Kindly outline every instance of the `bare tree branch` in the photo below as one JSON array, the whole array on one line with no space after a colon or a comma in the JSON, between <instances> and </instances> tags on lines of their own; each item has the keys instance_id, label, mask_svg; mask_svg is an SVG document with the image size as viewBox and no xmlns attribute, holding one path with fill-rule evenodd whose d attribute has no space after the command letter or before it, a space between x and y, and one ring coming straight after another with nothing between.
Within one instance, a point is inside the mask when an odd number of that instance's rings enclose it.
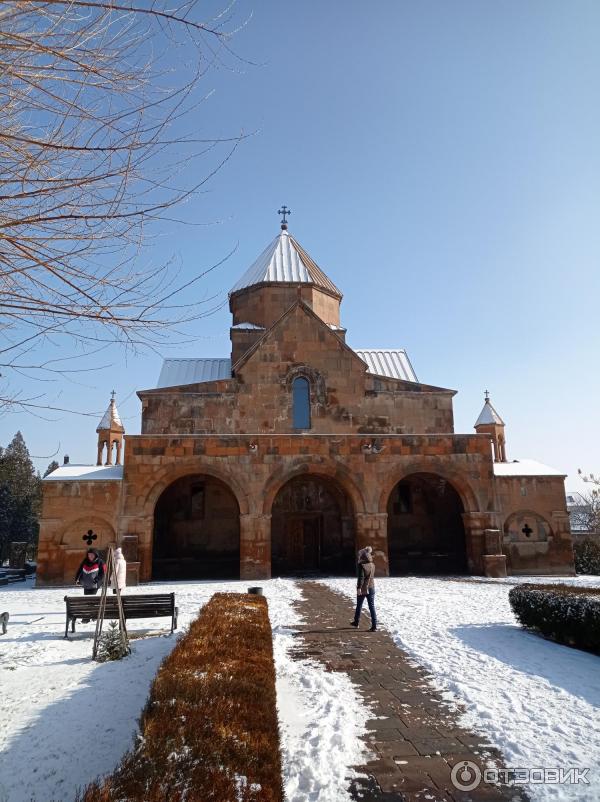
<instances>
[{"instance_id":1,"label":"bare tree branch","mask_svg":"<svg viewBox=\"0 0 600 802\"><path fill-rule=\"evenodd\" d=\"M160 220L175 220L172 210L193 198L231 157L245 134L218 139L180 131L183 121L198 110L208 94L199 94L200 82L212 65L224 66L231 57L230 40L235 30L235 4L228 5L211 19L201 19L199 0L156 0L150 4L96 0L6 0L0 4L0 352L7 356L1 365L5 380L18 371L54 375L66 372L55 360L31 358L39 346L56 345L63 355L66 340L84 351L101 343L117 342L132 348L160 346L172 332L221 308L213 299L193 300L189 290L222 261L183 281L171 262L158 267L141 267L141 249L147 241L148 227ZM0 393L0 406L38 409L37 399L23 398L18 390ZM189 182L191 161L200 157L213 159L201 178Z\"/></svg>"}]
</instances>

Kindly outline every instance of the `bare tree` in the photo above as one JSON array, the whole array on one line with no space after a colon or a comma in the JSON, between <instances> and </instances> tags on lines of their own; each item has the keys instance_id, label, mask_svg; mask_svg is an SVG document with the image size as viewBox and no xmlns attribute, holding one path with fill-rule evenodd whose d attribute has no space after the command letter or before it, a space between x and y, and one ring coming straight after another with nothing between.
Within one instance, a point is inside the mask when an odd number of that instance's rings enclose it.
<instances>
[{"instance_id":1,"label":"bare tree","mask_svg":"<svg viewBox=\"0 0 600 802\"><path fill-rule=\"evenodd\" d=\"M139 251L151 222L172 217L174 207L190 199L229 157L241 138L202 140L185 130L202 99L199 82L212 66L227 64L232 56L229 44L235 22L231 5L214 18L201 21L199 0L140 0L136 3L95 0L4 0L0 7L0 371L9 381L11 371L40 376L40 371L66 373L71 352L87 353L107 342L121 342L135 346L159 344L169 328L211 312L217 301L194 303L187 290L201 275L183 284L172 264L140 267ZM0 395L0 404L37 407L36 400L5 389ZM200 179L190 182L190 161L203 155L210 160ZM50 341L62 349L55 359L36 360L36 349Z\"/></svg>"},{"instance_id":2,"label":"bare tree","mask_svg":"<svg viewBox=\"0 0 600 802\"><path fill-rule=\"evenodd\" d=\"M579 495L583 503L579 505L571 511L571 521L580 531L584 531L592 533L600 533L600 478L592 473L585 475L580 469L578 473L586 484L590 485L590 491Z\"/></svg>"}]
</instances>

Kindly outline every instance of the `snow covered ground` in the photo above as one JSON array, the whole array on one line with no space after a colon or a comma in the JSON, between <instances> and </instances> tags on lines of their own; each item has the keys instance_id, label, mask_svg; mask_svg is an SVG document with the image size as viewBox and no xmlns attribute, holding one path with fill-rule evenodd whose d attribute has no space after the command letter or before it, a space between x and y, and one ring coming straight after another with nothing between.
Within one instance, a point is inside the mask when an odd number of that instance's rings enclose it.
<instances>
[{"instance_id":1,"label":"snow covered ground","mask_svg":"<svg viewBox=\"0 0 600 802\"><path fill-rule=\"evenodd\" d=\"M169 619L130 622L130 635L145 636L134 639L132 656L115 663L98 664L91 661L93 624L79 624L71 641L64 641L64 595L76 589L32 589L28 579L26 588L20 583L0 588L0 612L10 611L9 633L0 637L0 802L72 802L77 787L111 771L131 744L139 716L158 666L175 644L177 635L168 636ZM318 663L292 660L288 652L293 644L292 626L300 620L291 605L301 594L293 581L275 580L263 583L273 625L286 790L289 802L341 802L346 796L347 777L353 773L345 767L364 761L364 753L357 737L367 716L346 674L328 674ZM245 591L246 582L184 582L131 588L127 592L176 592L180 633L214 592Z\"/></svg>"},{"instance_id":2,"label":"snow covered ground","mask_svg":"<svg viewBox=\"0 0 600 802\"><path fill-rule=\"evenodd\" d=\"M381 625L392 634L397 644L413 655L419 664L430 670L435 683L448 701L460 703L466 707L461 723L488 736L492 743L503 751L508 766L534 768L589 768L590 785L530 785L529 790L533 800L576 800L580 802L597 802L600 798L600 657L553 643L525 631L517 625L508 603L508 591L516 581L555 582L554 578L513 577L508 580L492 580L475 577L461 580L405 577L377 579L376 602ZM326 581L327 586L355 598L355 579L333 579ZM600 577L582 577L559 580L579 585L600 586Z\"/></svg>"},{"instance_id":3,"label":"snow covered ground","mask_svg":"<svg viewBox=\"0 0 600 802\"><path fill-rule=\"evenodd\" d=\"M356 775L348 766L365 764L370 757L360 736L366 733L364 722L372 717L346 674L326 671L322 665L310 660L295 660L290 657L290 650L294 647L293 626L301 622L299 614L287 603L301 598L301 592L292 580L274 580L272 584L280 599L286 597L286 604L273 605L269 597L270 615L274 636L274 650L277 673L277 691L282 737L286 802L342 802L350 798L346 791L350 778ZM271 597L273 592L269 587L265 592Z\"/></svg>"}]
</instances>

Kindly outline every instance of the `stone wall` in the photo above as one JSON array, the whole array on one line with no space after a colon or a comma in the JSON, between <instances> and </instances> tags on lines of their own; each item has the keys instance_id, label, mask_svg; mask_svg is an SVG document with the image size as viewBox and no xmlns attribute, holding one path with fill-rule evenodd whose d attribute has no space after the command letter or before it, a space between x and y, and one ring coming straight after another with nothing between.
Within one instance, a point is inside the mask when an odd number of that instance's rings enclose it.
<instances>
[{"instance_id":1,"label":"stone wall","mask_svg":"<svg viewBox=\"0 0 600 802\"><path fill-rule=\"evenodd\" d=\"M553 476L533 477L527 476L496 477L498 503L501 514L500 527L503 534L503 550L506 555L509 572L513 574L532 574L573 573L573 557L569 518L565 503L564 478Z\"/></svg>"},{"instance_id":2,"label":"stone wall","mask_svg":"<svg viewBox=\"0 0 600 802\"><path fill-rule=\"evenodd\" d=\"M399 434L453 432L452 391L421 384L368 375L365 364L350 348L303 305L297 303L271 332L261 340L260 347L250 351L236 370L236 378L176 388L143 391L138 394L143 402L142 429L143 434L175 434L224 432L247 433L292 433L292 382L297 375L307 376L311 386L311 433Z\"/></svg>"},{"instance_id":3,"label":"stone wall","mask_svg":"<svg viewBox=\"0 0 600 802\"><path fill-rule=\"evenodd\" d=\"M43 503L38 552L37 585L68 585L73 583L76 571L88 548L83 538L90 529L98 536L92 543L92 547L102 550L116 542L122 481L59 481L43 481Z\"/></svg>"},{"instance_id":4,"label":"stone wall","mask_svg":"<svg viewBox=\"0 0 600 802\"><path fill-rule=\"evenodd\" d=\"M387 573L387 507L389 496L398 480L414 473L430 472L445 478L459 493L465 512L469 569L477 573L483 570L483 531L497 525L489 438L477 435L381 436L377 445L378 453L372 453L371 439L357 435L321 436L311 433L297 435L209 436L129 436L124 478L123 509L118 535L137 535L139 542L142 581L150 579L154 512L157 499L172 482L184 475L203 474L222 480L235 494L240 510L240 559L242 576L247 579L268 577L270 570L271 511L277 492L291 478L302 475L325 477L334 482L348 497L354 515L357 546L373 545L381 572Z\"/></svg>"},{"instance_id":5,"label":"stone wall","mask_svg":"<svg viewBox=\"0 0 600 802\"><path fill-rule=\"evenodd\" d=\"M465 532L467 571L476 574L485 573L490 531L502 530L509 573L562 573L572 571L572 549L562 479L554 477L494 477L488 435L383 435L375 439L359 435L319 435L313 432L293 435L129 435L121 498L119 482L45 482L43 515L39 555L39 584L69 584L86 547L81 538L90 527L98 534L98 548L127 536L137 541L141 581L151 580L155 505L163 492L178 478L194 475L217 478L231 490L239 507L240 574L245 580L267 578L271 568L271 513L277 493L293 477L324 477L346 495L356 537L355 548L372 545L380 574L388 574L388 502L397 482L416 473L428 473L443 478L460 494ZM532 536L516 533L527 525Z\"/></svg>"},{"instance_id":6,"label":"stone wall","mask_svg":"<svg viewBox=\"0 0 600 802\"><path fill-rule=\"evenodd\" d=\"M266 284L257 285L233 294L230 299L230 307L233 317L233 325L240 323L251 323L268 329L300 298L325 324L340 325L340 304L341 298L311 285L279 284L270 285Z\"/></svg>"}]
</instances>

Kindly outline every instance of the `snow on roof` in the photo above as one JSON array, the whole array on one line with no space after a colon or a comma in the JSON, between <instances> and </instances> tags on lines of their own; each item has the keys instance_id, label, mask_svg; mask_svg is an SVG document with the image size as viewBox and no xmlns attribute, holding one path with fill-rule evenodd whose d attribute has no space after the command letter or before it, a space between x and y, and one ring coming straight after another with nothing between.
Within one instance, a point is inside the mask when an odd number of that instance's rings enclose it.
<instances>
[{"instance_id":1,"label":"snow on roof","mask_svg":"<svg viewBox=\"0 0 600 802\"><path fill-rule=\"evenodd\" d=\"M504 422L495 409L488 398L486 398L483 408L474 426L489 424L504 425Z\"/></svg>"},{"instance_id":2,"label":"snow on roof","mask_svg":"<svg viewBox=\"0 0 600 802\"><path fill-rule=\"evenodd\" d=\"M260 330L264 332L265 328L254 324L249 322L243 322L234 325L230 328L238 330Z\"/></svg>"},{"instance_id":3,"label":"snow on roof","mask_svg":"<svg viewBox=\"0 0 600 802\"><path fill-rule=\"evenodd\" d=\"M566 495L567 505L568 506L590 507L589 503L581 493L574 491L567 491Z\"/></svg>"},{"instance_id":4,"label":"snow on roof","mask_svg":"<svg viewBox=\"0 0 600 802\"><path fill-rule=\"evenodd\" d=\"M161 388L212 381L231 378L231 358L213 358L185 359L164 359L156 388Z\"/></svg>"},{"instance_id":5,"label":"snow on roof","mask_svg":"<svg viewBox=\"0 0 600 802\"><path fill-rule=\"evenodd\" d=\"M99 432L102 430L120 430L124 431L124 429L114 398L112 398L106 411L97 427L96 431Z\"/></svg>"},{"instance_id":6,"label":"snow on roof","mask_svg":"<svg viewBox=\"0 0 600 802\"><path fill-rule=\"evenodd\" d=\"M368 372L372 374L408 381L417 382L418 380L407 354L404 349L353 349L358 356L366 363Z\"/></svg>"},{"instance_id":7,"label":"snow on roof","mask_svg":"<svg viewBox=\"0 0 600 802\"><path fill-rule=\"evenodd\" d=\"M240 290L257 284L277 282L299 284L311 284L327 290L341 297L340 291L292 236L286 230L282 230L260 255L230 291L230 295Z\"/></svg>"},{"instance_id":8,"label":"snow on roof","mask_svg":"<svg viewBox=\"0 0 600 802\"><path fill-rule=\"evenodd\" d=\"M59 467L46 477L42 481L121 481L123 478L123 466L96 466L72 464L68 464Z\"/></svg>"},{"instance_id":9,"label":"snow on roof","mask_svg":"<svg viewBox=\"0 0 600 802\"><path fill-rule=\"evenodd\" d=\"M564 472L545 465L537 461L530 459L525 459L521 460L514 460L510 462L494 462L494 476L558 476L563 477L567 475Z\"/></svg>"}]
</instances>

